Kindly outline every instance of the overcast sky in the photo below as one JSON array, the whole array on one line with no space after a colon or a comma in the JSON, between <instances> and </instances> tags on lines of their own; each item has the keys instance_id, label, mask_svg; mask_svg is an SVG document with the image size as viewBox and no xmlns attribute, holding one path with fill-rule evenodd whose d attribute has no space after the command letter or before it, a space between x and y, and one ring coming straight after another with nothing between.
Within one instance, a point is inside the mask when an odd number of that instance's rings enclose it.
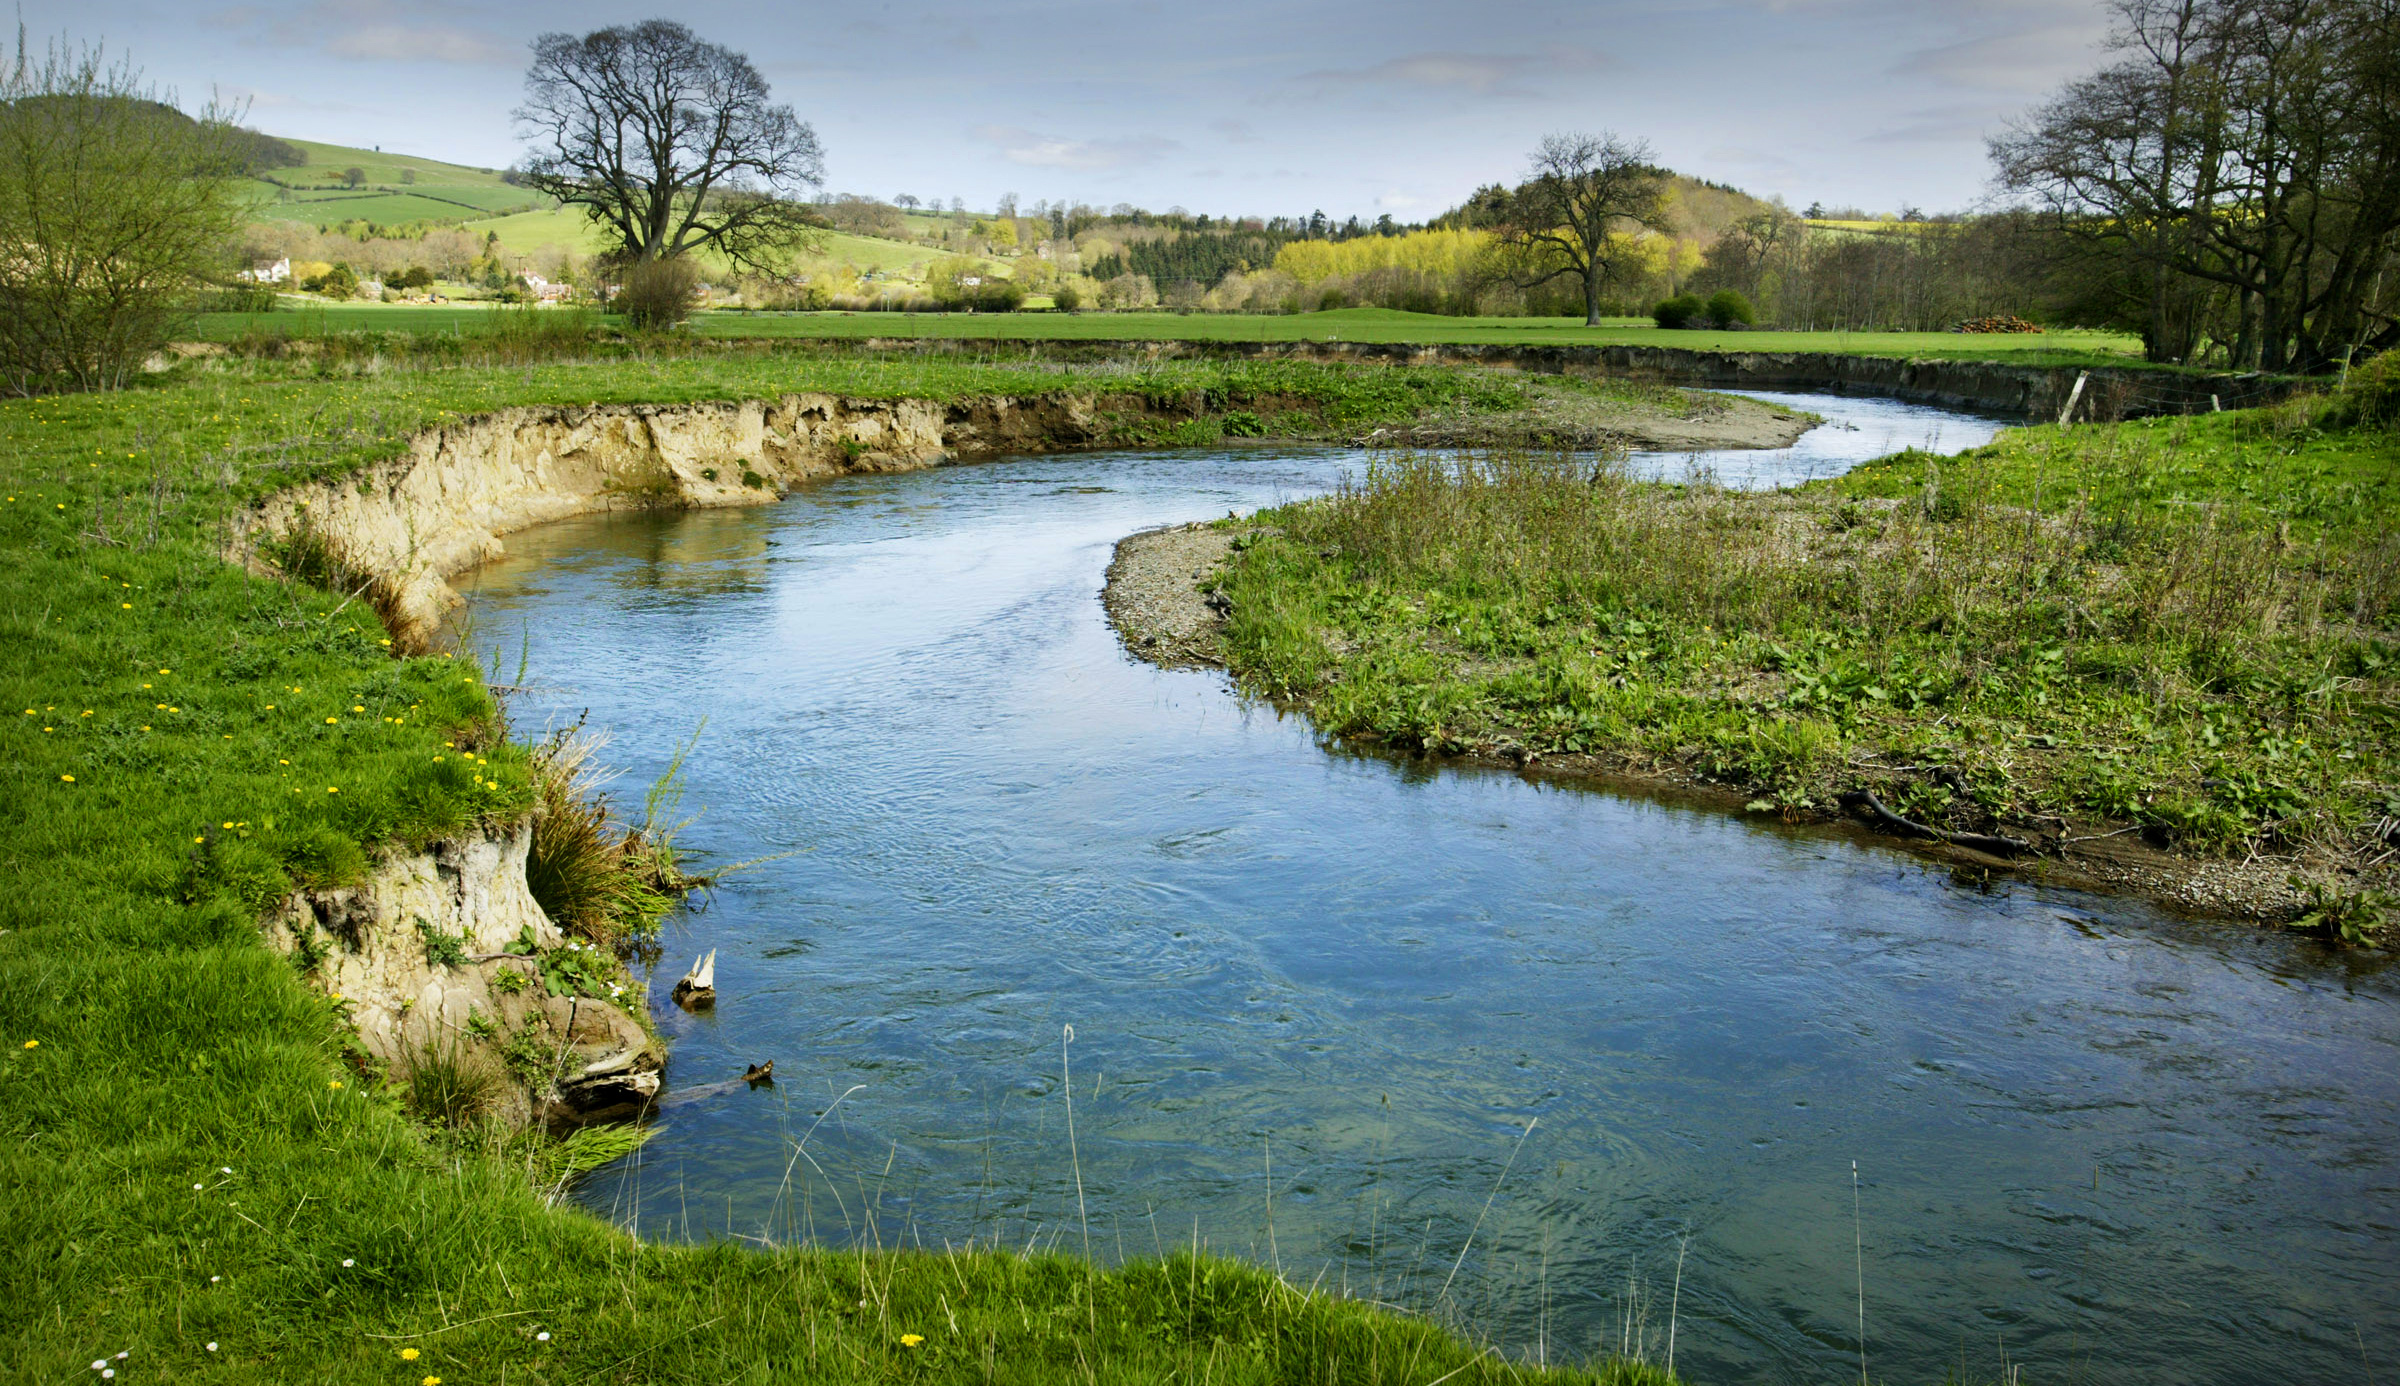
<instances>
[{"instance_id":1,"label":"overcast sky","mask_svg":"<svg viewBox=\"0 0 2400 1386\"><path fill-rule=\"evenodd\" d=\"M499 167L520 153L508 113L518 103L528 41L538 34L667 15L748 56L824 142L829 190L991 203L1000 193L1233 214L1431 215L1483 183L1514 177L1543 132L1601 128L1649 140L1666 165L1759 194L1878 210L1966 208L1986 193L1985 136L2065 78L2095 66L2105 21L2097 0L1032 0L855 0L851 3L730 1L700 7L565 0L324 0L293 4L174 0L21 0L31 35L103 41L192 102L212 89L250 102L250 124L274 133Z\"/></svg>"}]
</instances>

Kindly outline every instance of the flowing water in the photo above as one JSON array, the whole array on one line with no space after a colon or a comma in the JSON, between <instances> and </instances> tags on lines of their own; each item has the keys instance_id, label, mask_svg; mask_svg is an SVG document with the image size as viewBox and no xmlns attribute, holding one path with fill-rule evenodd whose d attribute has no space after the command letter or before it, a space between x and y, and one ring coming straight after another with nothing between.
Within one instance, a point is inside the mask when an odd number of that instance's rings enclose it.
<instances>
[{"instance_id":1,"label":"flowing water","mask_svg":"<svg viewBox=\"0 0 2400 1386\"><path fill-rule=\"evenodd\" d=\"M2004 1354L2037 1380L2328 1381L2400 1376L2400 986L2369 963L2286 937L2181 921L2128 901L2012 885L1984 895L1873 841L1494 772L1342 753L1206 672L1158 672L1124 656L1097 597L1120 535L1326 490L1363 460L1353 452L1258 450L1054 456L835 482L768 508L574 520L513 537L472 598L477 640L537 685L513 705L522 731L590 716L634 799L698 722L684 840L722 862L773 855L671 923L653 1006L674 1047L659 1135L582 1188L587 1205L658 1237L1063 1247L1112 1261L1194 1242L1280 1266L1291 1278L1453 1316L1508 1350L1564 1357L1638 1343L1698 1381L1824 1381L1857 1374L1862 1290L1867 1360L1877 1378L1997 1377ZM1812 434L1795 469L1833 469L1902 444L1979 444L1991 423L1876 401L1795 397L1857 428ZM667 1003L664 987L701 948L717 949L718 1005L696 1018ZM1717 458L1718 475L1770 481L1744 458ZM771 1057L773 1087L726 1082Z\"/></svg>"}]
</instances>

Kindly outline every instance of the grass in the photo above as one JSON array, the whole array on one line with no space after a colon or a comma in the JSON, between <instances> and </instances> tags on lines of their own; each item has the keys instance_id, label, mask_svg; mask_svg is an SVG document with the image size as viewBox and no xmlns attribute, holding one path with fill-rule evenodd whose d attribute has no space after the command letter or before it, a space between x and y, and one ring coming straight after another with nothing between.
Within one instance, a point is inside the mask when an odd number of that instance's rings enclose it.
<instances>
[{"instance_id":1,"label":"grass","mask_svg":"<svg viewBox=\"0 0 2400 1386\"><path fill-rule=\"evenodd\" d=\"M1516 346L1567 345L1641 345L1709 351L1795 352L2000 362L2029 366L2141 366L2138 341L2113 334L2086 331L1997 336L1932 333L1758 332L1662 331L1646 320L1624 319L1593 329L1571 319L1454 318L1374 308L1281 316L1148 313L948 313L722 311L699 314L691 331L704 338L843 342L865 338L1061 343L1119 341L1423 343ZM201 314L193 331L200 340L226 341L261 330L295 336L356 331L439 333L453 331L478 309L359 305L257 314Z\"/></svg>"},{"instance_id":2,"label":"grass","mask_svg":"<svg viewBox=\"0 0 2400 1386\"><path fill-rule=\"evenodd\" d=\"M2123 829L2194 858L2267 857L2354 894L2365 886L2344 872L2391 860L2400 808L2400 535L2400 453L2388 431L2334 428L2321 401L2277 410L2094 427L2020 429L1957 461L1906 453L1801 493L1754 494L1633 482L1588 460L1510 452L1463 460L1395 455L1336 497L1265 512L1224 576L1231 665L1252 691L1303 705L1326 731L1415 748L1584 757L1608 767L1734 787L1760 812L1829 816L1844 792L1867 789L1904 815L1949 831L2009 834L2041 845Z\"/></svg>"},{"instance_id":3,"label":"grass","mask_svg":"<svg viewBox=\"0 0 2400 1386\"><path fill-rule=\"evenodd\" d=\"M1662 1381L1646 1367L1537 1372L1421 1319L1292 1288L1265 1271L1212 1257L1171 1257L1112 1268L1012 1250L821 1250L647 1245L554 1201L559 1181L626 1148L583 1136L561 1147L513 1140L478 1123L485 1076L428 1055L409 1073L382 1076L357 1064L339 1006L259 939L259 911L297 885L357 883L383 850L526 815L546 789L535 754L506 742L483 679L451 659L394 657L371 606L351 596L224 561L227 519L266 492L394 454L410 429L512 404L733 399L805 389L944 399L1095 384L1177 391L1266 387L1348 417L1513 394L1459 373L1177 366L1145 371L801 358L786 353L388 370L365 358L189 371L133 392L0 402L0 867L0 1185L11 1191L11 1252L0 1264L0 1378L60 1382L123 1350L132 1368L173 1380L566 1381Z\"/></svg>"},{"instance_id":4,"label":"grass","mask_svg":"<svg viewBox=\"0 0 2400 1386\"><path fill-rule=\"evenodd\" d=\"M1757 332L1664 331L1645 319L1619 319L1588 328L1579 319L1454 317L1380 309L1344 309L1292 315L1124 313L1010 313L988 314L789 313L712 314L700 319L700 331L732 335L816 337L917 337L1039 341L1140 340L1279 342L1450 343L1508 345L1643 345L1714 351L1854 353L1862 355L2008 361L2029 364L2140 365L2139 341L2113 333L2066 331L2008 338L1942 333Z\"/></svg>"},{"instance_id":5,"label":"grass","mask_svg":"<svg viewBox=\"0 0 2400 1386\"><path fill-rule=\"evenodd\" d=\"M498 172L413 156L288 139L308 158L303 166L270 170L269 178L247 180L242 188L257 217L322 224L361 219L389 226L483 218L547 202L538 193L505 184ZM362 187L343 187L343 172L355 166L363 175Z\"/></svg>"}]
</instances>

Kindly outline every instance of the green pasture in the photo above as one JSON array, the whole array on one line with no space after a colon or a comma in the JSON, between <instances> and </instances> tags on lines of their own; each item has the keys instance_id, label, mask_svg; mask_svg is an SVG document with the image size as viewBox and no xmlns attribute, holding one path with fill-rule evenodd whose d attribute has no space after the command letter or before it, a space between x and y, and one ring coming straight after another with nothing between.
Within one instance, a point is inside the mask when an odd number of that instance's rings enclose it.
<instances>
[{"instance_id":1,"label":"green pasture","mask_svg":"<svg viewBox=\"0 0 2400 1386\"><path fill-rule=\"evenodd\" d=\"M268 176L244 181L243 192L256 217L319 224L364 220L384 225L480 219L545 202L537 193L504 184L498 172L407 155L298 140L286 140L309 157L305 166L270 170ZM343 185L343 173L353 167L360 169L366 182L356 190ZM414 182L403 183L403 175L413 175Z\"/></svg>"},{"instance_id":2,"label":"green pasture","mask_svg":"<svg viewBox=\"0 0 2400 1386\"><path fill-rule=\"evenodd\" d=\"M1296 315L1133 313L938 313L713 311L699 315L688 330L706 338L775 340L938 339L1046 341L1344 342L1515 345L1633 345L1720 351L1831 353L1933 359L1990 360L2029 365L2140 365L2139 341L2113 333L2081 331L2020 335L1916 333L1665 331L1643 319L1620 318L1593 329L1574 319L1462 318L1378 309L1345 309ZM255 331L301 336L343 331L453 332L486 310L474 308L348 305L282 309L270 314L202 314L192 332L198 340L231 340Z\"/></svg>"},{"instance_id":3,"label":"green pasture","mask_svg":"<svg viewBox=\"0 0 2400 1386\"><path fill-rule=\"evenodd\" d=\"M708 314L697 321L696 331L717 336L817 338L943 338L1025 340L1140 340L1548 345L1640 345L1712 351L1841 353L1883 356L2013 361L2031 364L2138 364L2139 339L2107 332L2069 331L2009 336L1936 333L1665 331L1644 318L1617 318L1595 328L1569 318L1465 318L1382 309L1361 308L1288 315L1189 314L1133 312L920 314L819 312Z\"/></svg>"}]
</instances>

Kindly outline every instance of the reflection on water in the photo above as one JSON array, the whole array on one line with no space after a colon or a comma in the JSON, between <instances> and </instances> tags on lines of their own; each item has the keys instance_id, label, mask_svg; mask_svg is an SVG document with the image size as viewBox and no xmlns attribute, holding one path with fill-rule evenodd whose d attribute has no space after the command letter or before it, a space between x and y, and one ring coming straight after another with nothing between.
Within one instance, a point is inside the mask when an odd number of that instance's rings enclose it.
<instances>
[{"instance_id":1,"label":"reflection on water","mask_svg":"<svg viewBox=\"0 0 2400 1386\"><path fill-rule=\"evenodd\" d=\"M2286 939L2180 923L2126 902L2022 888L1974 894L1903 855L1658 802L1321 749L1306 727L1235 699L1216 675L1153 671L1122 656L1095 599L1116 537L1325 489L1360 458L1265 451L1053 457L828 484L762 510L572 521L516 537L473 601L482 638L515 660L521 630L539 690L515 708L521 728L590 713L637 787L703 715L688 840L726 861L782 852L673 924L653 1007L674 1044L663 1130L643 1154L588 1181L585 1201L656 1236L1082 1245L1060 1079L1062 1026L1073 1024L1074 1114L1094 1252L1110 1260L1192 1240L1280 1264L1296 1279L1460 1313L1514 1351L1545 1321L1552 1352L1615 1344L1629 1285L1661 1332L1680 1246L1677 1364L1702 1380L1820 1381L1856 1370L1851 1161L1858 1162L1869 1356L1878 1377L1933 1380L1958 1361L1995 1375L1999 1347L2046 1379L2343 1380L2400 1346L2395 994L2387 979ZM665 984L701 948L719 949L717 1009L695 1019L665 1001ZM728 1083L772 1057L774 1088Z\"/></svg>"}]
</instances>

